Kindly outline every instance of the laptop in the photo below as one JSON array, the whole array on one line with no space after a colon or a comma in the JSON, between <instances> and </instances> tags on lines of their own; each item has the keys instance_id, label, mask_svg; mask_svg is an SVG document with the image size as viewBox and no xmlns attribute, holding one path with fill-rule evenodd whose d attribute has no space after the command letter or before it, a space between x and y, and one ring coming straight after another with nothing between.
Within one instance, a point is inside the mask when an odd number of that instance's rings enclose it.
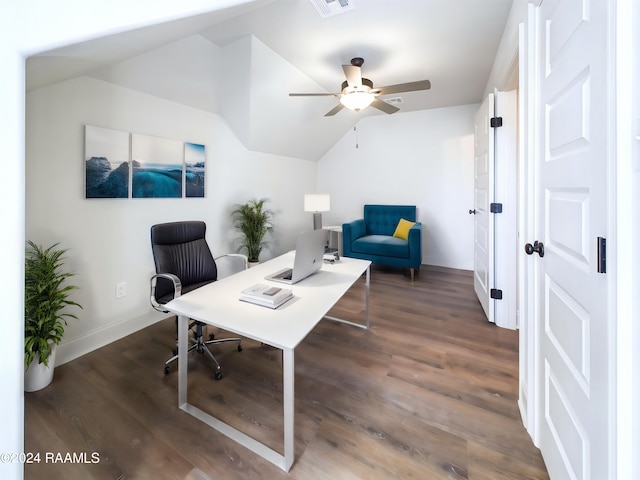
<instances>
[{"instance_id":1,"label":"laptop","mask_svg":"<svg viewBox=\"0 0 640 480\"><path fill-rule=\"evenodd\" d=\"M300 235L297 240L293 268L287 268L274 273L264 278L265 279L288 284L294 284L308 277L320 269L323 263L324 250L328 239L328 230L319 229Z\"/></svg>"}]
</instances>

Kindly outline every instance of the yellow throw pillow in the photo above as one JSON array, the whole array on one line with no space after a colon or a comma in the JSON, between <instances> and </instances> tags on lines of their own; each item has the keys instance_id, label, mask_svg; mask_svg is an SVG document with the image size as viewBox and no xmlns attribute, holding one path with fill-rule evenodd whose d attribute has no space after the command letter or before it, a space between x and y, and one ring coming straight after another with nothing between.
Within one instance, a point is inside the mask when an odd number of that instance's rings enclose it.
<instances>
[{"instance_id":1,"label":"yellow throw pillow","mask_svg":"<svg viewBox=\"0 0 640 480\"><path fill-rule=\"evenodd\" d=\"M408 240L409 229L415 225L415 223L404 219L400 219L400 220L392 237L400 238L404 240Z\"/></svg>"}]
</instances>

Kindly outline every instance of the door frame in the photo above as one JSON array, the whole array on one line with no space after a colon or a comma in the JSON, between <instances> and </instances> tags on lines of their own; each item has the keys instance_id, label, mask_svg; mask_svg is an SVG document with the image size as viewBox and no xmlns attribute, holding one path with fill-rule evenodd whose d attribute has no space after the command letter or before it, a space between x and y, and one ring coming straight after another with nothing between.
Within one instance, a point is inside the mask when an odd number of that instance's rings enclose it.
<instances>
[{"instance_id":1,"label":"door frame","mask_svg":"<svg viewBox=\"0 0 640 480\"><path fill-rule=\"evenodd\" d=\"M530 0L527 6L527 15L525 23L519 25L519 145L518 196L519 206L518 233L520 246L527 242L523 239L535 237L535 196L536 120L536 30L535 26L536 10L541 1ZM539 413L539 406L537 400L537 392L541 383L541 377L537 367L538 363L538 331L535 321L535 312L536 298L531 293L535 284L535 271L530 262L526 262L518 249L518 261L517 280L518 284L519 344L519 395L518 402L523 422L535 445L539 445L537 425Z\"/></svg>"},{"instance_id":2,"label":"door frame","mask_svg":"<svg viewBox=\"0 0 640 480\"><path fill-rule=\"evenodd\" d=\"M512 258L516 287L514 293L516 324L519 331L519 387L518 404L524 426L532 438L536 443L536 406L534 402L538 383L536 364L537 360L536 351L537 339L534 312L535 299L530 293L534 284L534 271L524 259L523 246L527 238L533 238L534 220L535 164L531 159L535 159L535 69L530 66L535 59L535 9L540 1L528 4L526 18L519 24L517 34L510 43L511 55L497 89L508 91L517 86L517 117L516 146L517 150L516 175L516 196L513 200L517 206L516 222L515 229L516 243Z\"/></svg>"},{"instance_id":3,"label":"door frame","mask_svg":"<svg viewBox=\"0 0 640 480\"><path fill-rule=\"evenodd\" d=\"M635 0L616 0L609 8L613 9L611 29L615 32L609 54L612 59L615 91L610 93L610 100L615 106L614 116L616 128L613 141L615 145L613 172L611 176L612 202L617 205L616 217L612 217L616 236L612 259L617 266L615 279L616 291L611 303L616 309L613 313L617 319L615 334L617 355L615 359L617 383L615 408L617 412L616 425L616 467L619 478L640 478L640 459L637 454L640 449L640 416L637 412L637 406L640 401L640 302L632 295L640 287L640 255L636 249L640 239L640 212L632 207L640 202L640 90L637 85L640 80L640 45L640 7ZM615 45L625 46L616 50ZM616 259L625 259L622 263Z\"/></svg>"},{"instance_id":4,"label":"door frame","mask_svg":"<svg viewBox=\"0 0 640 480\"><path fill-rule=\"evenodd\" d=\"M516 243L512 267L515 268L515 292L516 325L519 330L519 387L518 404L523 424L536 444L536 407L535 402L538 380L536 346L538 344L534 313L535 299L530 293L534 284L534 272L524 260L523 247L526 238L533 238L535 213L534 208L535 174L534 162L529 159L535 159L535 68L531 68L531 62L535 62L535 10L542 0L529 0L526 16L509 44L510 51L504 72L496 86L496 90L511 91L517 86L517 139L516 196L514 200L517 205L516 232Z\"/></svg>"}]
</instances>

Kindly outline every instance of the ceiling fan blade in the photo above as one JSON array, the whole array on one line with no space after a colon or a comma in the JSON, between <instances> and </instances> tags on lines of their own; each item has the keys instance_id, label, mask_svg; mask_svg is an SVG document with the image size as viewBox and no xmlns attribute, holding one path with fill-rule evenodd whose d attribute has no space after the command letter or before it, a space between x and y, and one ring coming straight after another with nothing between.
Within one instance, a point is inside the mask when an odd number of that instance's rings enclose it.
<instances>
[{"instance_id":1,"label":"ceiling fan blade","mask_svg":"<svg viewBox=\"0 0 640 480\"><path fill-rule=\"evenodd\" d=\"M347 82L350 87L362 86L361 67L357 66L349 65L342 65Z\"/></svg>"},{"instance_id":2,"label":"ceiling fan blade","mask_svg":"<svg viewBox=\"0 0 640 480\"><path fill-rule=\"evenodd\" d=\"M392 94L414 91L423 90L427 90L431 88L431 82L428 80L423 80L421 81L417 81L376 88L373 93L377 93L381 95Z\"/></svg>"},{"instance_id":3,"label":"ceiling fan blade","mask_svg":"<svg viewBox=\"0 0 640 480\"><path fill-rule=\"evenodd\" d=\"M342 94L338 93L289 93L289 96L339 96Z\"/></svg>"},{"instance_id":4,"label":"ceiling fan blade","mask_svg":"<svg viewBox=\"0 0 640 480\"><path fill-rule=\"evenodd\" d=\"M334 115L344 108L344 106L342 103L338 103L335 107L324 115L325 116L332 116Z\"/></svg>"},{"instance_id":5,"label":"ceiling fan blade","mask_svg":"<svg viewBox=\"0 0 640 480\"><path fill-rule=\"evenodd\" d=\"M392 114L400 110L396 107L377 98L375 98L371 104L371 106L380 110L388 114Z\"/></svg>"}]
</instances>

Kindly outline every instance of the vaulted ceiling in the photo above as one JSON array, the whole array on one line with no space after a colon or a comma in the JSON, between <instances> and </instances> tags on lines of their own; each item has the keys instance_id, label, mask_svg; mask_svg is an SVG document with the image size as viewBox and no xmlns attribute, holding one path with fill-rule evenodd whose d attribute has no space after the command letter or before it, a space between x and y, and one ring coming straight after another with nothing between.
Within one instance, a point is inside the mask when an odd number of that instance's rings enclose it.
<instances>
[{"instance_id":1,"label":"vaulted ceiling","mask_svg":"<svg viewBox=\"0 0 640 480\"><path fill-rule=\"evenodd\" d=\"M331 117L323 116L339 102L335 97L288 97L289 92L339 92L344 78L342 67L354 57L364 57L363 75L373 81L375 87L426 79L431 80L431 90L390 95L385 98L400 98L398 113L481 102L482 97L513 0L349 0L349 6L341 13L323 18L312 2L326 2L333 11L339 0L254 0L238 6L64 47L29 58L27 62L27 90L71 78L86 75L224 116L248 149L316 161L363 116L387 114L370 107L357 113L346 109Z\"/></svg>"}]
</instances>

